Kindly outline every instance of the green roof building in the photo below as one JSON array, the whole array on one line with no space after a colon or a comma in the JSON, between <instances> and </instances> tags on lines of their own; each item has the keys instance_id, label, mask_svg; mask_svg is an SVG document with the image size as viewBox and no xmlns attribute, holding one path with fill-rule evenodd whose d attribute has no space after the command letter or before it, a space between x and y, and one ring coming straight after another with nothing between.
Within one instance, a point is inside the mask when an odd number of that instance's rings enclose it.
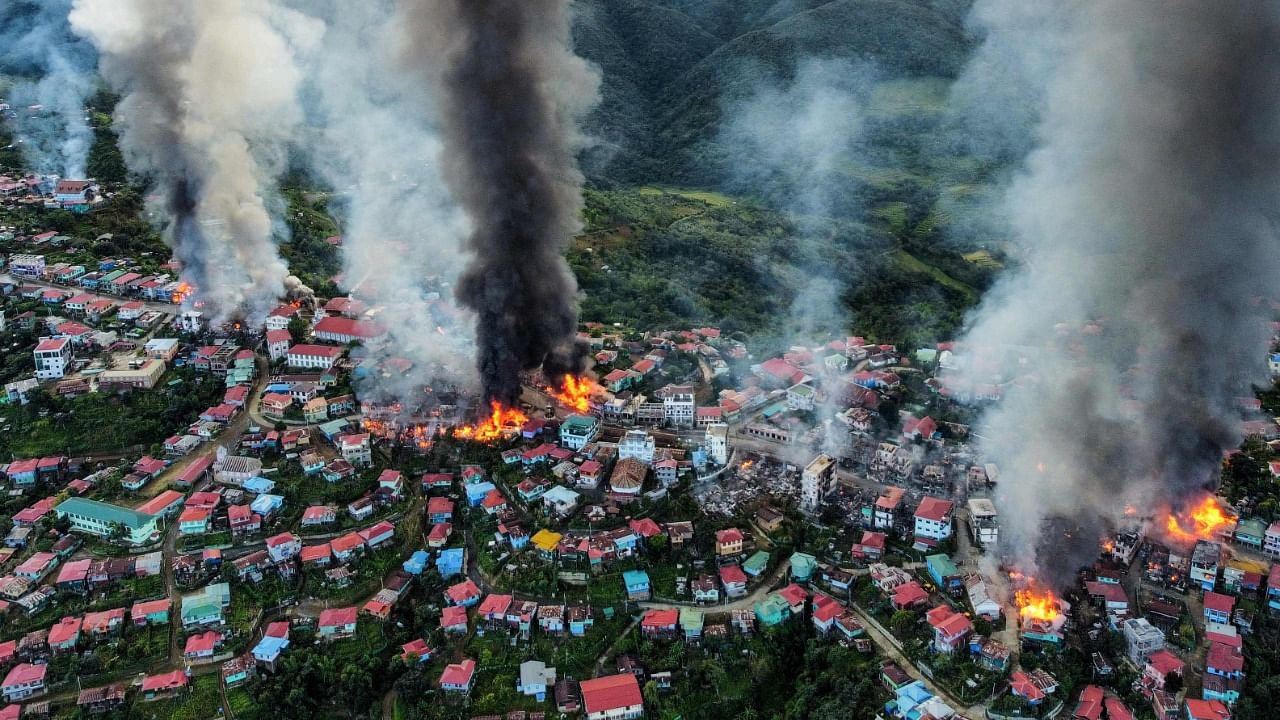
<instances>
[{"instance_id":1,"label":"green roof building","mask_svg":"<svg viewBox=\"0 0 1280 720\"><path fill-rule=\"evenodd\" d=\"M700 609L689 607L681 607L679 614L679 623L684 632L686 640L696 640L702 636L704 621L704 614Z\"/></svg>"},{"instance_id":2,"label":"green roof building","mask_svg":"<svg viewBox=\"0 0 1280 720\"><path fill-rule=\"evenodd\" d=\"M184 628L188 628L198 626L219 625L223 623L223 610L230 605L231 598L230 585L225 582L211 584L194 593L182 597L181 608L181 615Z\"/></svg>"},{"instance_id":3,"label":"green roof building","mask_svg":"<svg viewBox=\"0 0 1280 720\"><path fill-rule=\"evenodd\" d=\"M580 450L595 439L599 433L600 423L599 419L593 416L575 414L566 418L560 426L559 435L561 445L572 450Z\"/></svg>"},{"instance_id":4,"label":"green roof building","mask_svg":"<svg viewBox=\"0 0 1280 720\"><path fill-rule=\"evenodd\" d=\"M759 622L764 626L771 626L780 624L788 618L790 613L790 606L785 599L775 594L771 594L754 605L754 612Z\"/></svg>"},{"instance_id":5,"label":"green roof building","mask_svg":"<svg viewBox=\"0 0 1280 720\"><path fill-rule=\"evenodd\" d=\"M743 571L750 576L757 577L764 573L767 569L770 557L770 553L763 551L755 551L742 565Z\"/></svg>"},{"instance_id":6,"label":"green roof building","mask_svg":"<svg viewBox=\"0 0 1280 720\"><path fill-rule=\"evenodd\" d=\"M1262 547L1267 528L1267 524L1263 520L1256 518L1249 518L1238 522L1234 535L1235 539L1241 543L1253 547L1258 548Z\"/></svg>"},{"instance_id":7,"label":"green roof building","mask_svg":"<svg viewBox=\"0 0 1280 720\"><path fill-rule=\"evenodd\" d=\"M158 517L115 505L79 497L73 497L62 502L53 509L60 520L63 516L69 519L72 530L109 539L119 526L124 528L122 539L134 545L146 544L159 536Z\"/></svg>"},{"instance_id":8,"label":"green roof building","mask_svg":"<svg viewBox=\"0 0 1280 720\"><path fill-rule=\"evenodd\" d=\"M790 571L792 579L801 582L808 582L817 566L817 562L815 556L800 552L795 552L790 559Z\"/></svg>"}]
</instances>

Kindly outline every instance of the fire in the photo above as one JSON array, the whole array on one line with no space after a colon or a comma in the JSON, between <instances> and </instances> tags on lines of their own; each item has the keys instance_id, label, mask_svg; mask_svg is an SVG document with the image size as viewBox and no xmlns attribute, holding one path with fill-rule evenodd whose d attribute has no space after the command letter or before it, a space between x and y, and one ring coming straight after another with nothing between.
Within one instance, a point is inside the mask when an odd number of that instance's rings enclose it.
<instances>
[{"instance_id":1,"label":"fire","mask_svg":"<svg viewBox=\"0 0 1280 720\"><path fill-rule=\"evenodd\" d=\"M1104 552L1109 553L1114 553L1115 549L1115 544L1114 540L1109 539L1102 543L1102 548Z\"/></svg>"},{"instance_id":2,"label":"fire","mask_svg":"<svg viewBox=\"0 0 1280 720\"><path fill-rule=\"evenodd\" d=\"M1057 619L1061 613L1061 607L1059 599L1049 590L1038 585L1035 581L1031 581L1025 588L1015 592L1015 603L1019 610L1020 618L1024 621L1032 621L1046 623L1051 623Z\"/></svg>"},{"instance_id":3,"label":"fire","mask_svg":"<svg viewBox=\"0 0 1280 720\"><path fill-rule=\"evenodd\" d=\"M1178 512L1169 512L1165 521L1165 529L1171 539L1179 542L1190 543L1199 540L1210 540L1216 538L1223 527L1235 519L1226 513L1224 507L1214 496L1205 494L1197 503L1186 509Z\"/></svg>"},{"instance_id":4,"label":"fire","mask_svg":"<svg viewBox=\"0 0 1280 720\"><path fill-rule=\"evenodd\" d=\"M740 464L739 469L741 471L748 471L754 466L755 462L754 460L745 460Z\"/></svg>"},{"instance_id":5,"label":"fire","mask_svg":"<svg viewBox=\"0 0 1280 720\"><path fill-rule=\"evenodd\" d=\"M181 281L172 293L172 302L176 304L181 304L191 293L193 288L190 284L184 281Z\"/></svg>"},{"instance_id":6,"label":"fire","mask_svg":"<svg viewBox=\"0 0 1280 720\"><path fill-rule=\"evenodd\" d=\"M508 408L495 401L491 403L491 414L480 423L473 425L465 425L454 428L454 436L461 439L475 440L481 442L491 442L501 439L509 433L518 430L529 419L524 413L515 408Z\"/></svg>"},{"instance_id":7,"label":"fire","mask_svg":"<svg viewBox=\"0 0 1280 720\"><path fill-rule=\"evenodd\" d=\"M577 377L567 374L563 376L560 389L550 387L546 388L546 392L562 405L580 413L587 413L590 409L590 396L599 388L594 381L587 377Z\"/></svg>"}]
</instances>

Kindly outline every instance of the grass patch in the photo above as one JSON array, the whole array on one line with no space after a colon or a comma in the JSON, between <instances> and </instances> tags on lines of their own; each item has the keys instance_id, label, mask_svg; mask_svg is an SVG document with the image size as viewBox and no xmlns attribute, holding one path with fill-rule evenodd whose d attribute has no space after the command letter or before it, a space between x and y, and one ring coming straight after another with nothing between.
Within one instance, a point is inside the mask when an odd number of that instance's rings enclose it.
<instances>
[{"instance_id":1,"label":"grass patch","mask_svg":"<svg viewBox=\"0 0 1280 720\"><path fill-rule=\"evenodd\" d=\"M643 196L650 196L673 195L689 200L697 201L716 208L731 206L735 201L722 193L706 190L696 190L649 186L639 188L639 193Z\"/></svg>"},{"instance_id":2,"label":"grass patch","mask_svg":"<svg viewBox=\"0 0 1280 720\"><path fill-rule=\"evenodd\" d=\"M898 250L895 255L895 260L901 268L909 272L918 273L927 275L940 285L950 288L967 296L971 301L977 299L977 293L975 289L968 285L956 280L942 270L922 261L904 250Z\"/></svg>"},{"instance_id":3,"label":"grass patch","mask_svg":"<svg viewBox=\"0 0 1280 720\"><path fill-rule=\"evenodd\" d=\"M997 269L1003 267L1002 263L994 258L988 250L977 250L961 255L966 261L979 266L988 268Z\"/></svg>"}]
</instances>

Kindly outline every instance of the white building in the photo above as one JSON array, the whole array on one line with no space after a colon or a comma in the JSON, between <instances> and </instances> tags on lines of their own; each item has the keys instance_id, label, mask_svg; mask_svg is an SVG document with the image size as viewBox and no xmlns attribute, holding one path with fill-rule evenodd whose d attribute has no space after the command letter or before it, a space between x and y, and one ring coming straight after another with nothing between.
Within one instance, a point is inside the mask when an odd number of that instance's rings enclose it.
<instances>
[{"instance_id":1,"label":"white building","mask_svg":"<svg viewBox=\"0 0 1280 720\"><path fill-rule=\"evenodd\" d=\"M41 278L45 275L46 267L46 260L44 255L22 254L14 254L9 257L9 271L14 275L35 278Z\"/></svg>"},{"instance_id":2,"label":"white building","mask_svg":"<svg viewBox=\"0 0 1280 720\"><path fill-rule=\"evenodd\" d=\"M679 426L690 426L694 424L696 408L694 392L692 386L669 386L662 392L663 398L664 418L667 422Z\"/></svg>"},{"instance_id":3,"label":"white building","mask_svg":"<svg viewBox=\"0 0 1280 720\"><path fill-rule=\"evenodd\" d=\"M34 352L36 378L43 380L63 378L69 369L73 359L72 344L69 338L45 338L40 340Z\"/></svg>"},{"instance_id":4,"label":"white building","mask_svg":"<svg viewBox=\"0 0 1280 720\"><path fill-rule=\"evenodd\" d=\"M1131 618L1122 623L1128 658L1138 667L1142 667L1149 656L1165 647L1165 637L1163 632L1158 628L1150 624L1146 618Z\"/></svg>"},{"instance_id":5,"label":"white building","mask_svg":"<svg viewBox=\"0 0 1280 720\"><path fill-rule=\"evenodd\" d=\"M600 420L594 416L574 414L567 417L562 423L559 430L559 436L560 444L568 449L577 451L594 441L599 434L600 426Z\"/></svg>"},{"instance_id":6,"label":"white building","mask_svg":"<svg viewBox=\"0 0 1280 720\"><path fill-rule=\"evenodd\" d=\"M814 513L819 509L822 500L835 489L835 459L825 453L819 455L807 465L802 474L801 481L801 500L800 505L803 512Z\"/></svg>"},{"instance_id":7,"label":"white building","mask_svg":"<svg viewBox=\"0 0 1280 720\"><path fill-rule=\"evenodd\" d=\"M644 430L630 430L625 433L618 446L618 459L635 458L647 464L652 464L656 448L655 439Z\"/></svg>"},{"instance_id":8,"label":"white building","mask_svg":"<svg viewBox=\"0 0 1280 720\"><path fill-rule=\"evenodd\" d=\"M952 515L954 504L950 501L926 495L922 500L917 508L914 518L914 535L919 538L927 538L940 541L950 537L952 533Z\"/></svg>"},{"instance_id":9,"label":"white building","mask_svg":"<svg viewBox=\"0 0 1280 720\"><path fill-rule=\"evenodd\" d=\"M339 450L345 460L354 466L360 467L372 464L370 436L366 433L340 435L338 442Z\"/></svg>"},{"instance_id":10,"label":"white building","mask_svg":"<svg viewBox=\"0 0 1280 720\"><path fill-rule=\"evenodd\" d=\"M1264 536L1263 551L1269 555L1274 556L1280 556L1280 520L1271 524L1265 532Z\"/></svg>"},{"instance_id":11,"label":"white building","mask_svg":"<svg viewBox=\"0 0 1280 720\"><path fill-rule=\"evenodd\" d=\"M812 411L816 406L816 392L812 386L805 384L797 384L788 388L786 395L787 404L790 409L800 411Z\"/></svg>"},{"instance_id":12,"label":"white building","mask_svg":"<svg viewBox=\"0 0 1280 720\"><path fill-rule=\"evenodd\" d=\"M276 362L288 355L290 347L292 343L292 337L287 329L268 329L265 335L266 347L268 352L268 356L271 362Z\"/></svg>"},{"instance_id":13,"label":"white building","mask_svg":"<svg viewBox=\"0 0 1280 720\"><path fill-rule=\"evenodd\" d=\"M291 367L321 369L330 369L342 355L343 347L334 346L307 344L298 344L289 349L287 355L287 364Z\"/></svg>"},{"instance_id":14,"label":"white building","mask_svg":"<svg viewBox=\"0 0 1280 720\"><path fill-rule=\"evenodd\" d=\"M724 423L715 423L706 428L706 446L711 462L719 466L727 465L729 456L728 435L728 425Z\"/></svg>"},{"instance_id":15,"label":"white building","mask_svg":"<svg viewBox=\"0 0 1280 720\"><path fill-rule=\"evenodd\" d=\"M178 320L179 327L183 332L192 333L198 333L203 329L204 325L203 313L199 311L190 310L182 312Z\"/></svg>"},{"instance_id":16,"label":"white building","mask_svg":"<svg viewBox=\"0 0 1280 720\"><path fill-rule=\"evenodd\" d=\"M974 542L984 546L991 546L997 542L999 533L997 512L991 500L984 498L972 498L968 500L969 525Z\"/></svg>"}]
</instances>

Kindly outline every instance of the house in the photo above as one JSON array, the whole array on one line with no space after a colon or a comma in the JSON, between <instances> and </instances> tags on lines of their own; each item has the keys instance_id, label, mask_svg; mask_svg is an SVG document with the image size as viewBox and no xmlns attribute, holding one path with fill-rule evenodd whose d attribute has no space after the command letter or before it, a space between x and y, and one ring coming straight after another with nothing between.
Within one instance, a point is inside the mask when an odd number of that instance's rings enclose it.
<instances>
[{"instance_id":1,"label":"house","mask_svg":"<svg viewBox=\"0 0 1280 720\"><path fill-rule=\"evenodd\" d=\"M161 698L174 696L187 688L189 683L188 675L180 669L162 674L145 676L142 681L141 692L144 700L153 700Z\"/></svg>"},{"instance_id":2,"label":"house","mask_svg":"<svg viewBox=\"0 0 1280 720\"><path fill-rule=\"evenodd\" d=\"M440 552L436 559L436 568L441 577L446 579L463 572L464 552L463 548L450 548Z\"/></svg>"},{"instance_id":3,"label":"house","mask_svg":"<svg viewBox=\"0 0 1280 720\"><path fill-rule=\"evenodd\" d=\"M468 630L468 619L466 608L460 605L454 605L443 608L441 613L440 626L443 631L447 633L458 634L465 634Z\"/></svg>"},{"instance_id":4,"label":"house","mask_svg":"<svg viewBox=\"0 0 1280 720\"><path fill-rule=\"evenodd\" d=\"M366 433L340 435L337 440L338 449L343 459L357 467L367 466L372 462L370 436Z\"/></svg>"},{"instance_id":5,"label":"house","mask_svg":"<svg viewBox=\"0 0 1280 720\"><path fill-rule=\"evenodd\" d=\"M644 637L652 639L669 639L674 637L676 633L676 628L679 621L679 610L673 609L652 609L644 612L641 622L641 632Z\"/></svg>"},{"instance_id":6,"label":"house","mask_svg":"<svg viewBox=\"0 0 1280 720\"><path fill-rule=\"evenodd\" d=\"M1151 654L1147 659L1143 672L1142 682L1143 686L1149 689L1163 689L1169 675L1183 676L1184 662L1167 650L1162 649Z\"/></svg>"},{"instance_id":7,"label":"house","mask_svg":"<svg viewBox=\"0 0 1280 720\"><path fill-rule=\"evenodd\" d=\"M45 681L48 665L35 665L27 663L19 663L10 670L0 684L0 692L8 702L14 702L43 694L45 690Z\"/></svg>"},{"instance_id":8,"label":"house","mask_svg":"<svg viewBox=\"0 0 1280 720\"><path fill-rule=\"evenodd\" d=\"M267 330L265 337L265 341L270 361L274 363L288 356L293 339L287 328L281 328Z\"/></svg>"},{"instance_id":9,"label":"house","mask_svg":"<svg viewBox=\"0 0 1280 720\"><path fill-rule=\"evenodd\" d=\"M50 650L55 654L71 652L75 650L79 640L83 619L78 617L65 617L60 621L49 628L48 643Z\"/></svg>"},{"instance_id":10,"label":"house","mask_svg":"<svg viewBox=\"0 0 1280 720\"><path fill-rule=\"evenodd\" d=\"M902 610L923 605L928 599L928 593L915 581L910 581L896 587L892 592L891 603L895 610Z\"/></svg>"},{"instance_id":11,"label":"house","mask_svg":"<svg viewBox=\"0 0 1280 720\"><path fill-rule=\"evenodd\" d=\"M207 532L212 513L210 510L198 507L186 507L179 517L179 532L183 535L194 535L203 534Z\"/></svg>"},{"instance_id":12,"label":"house","mask_svg":"<svg viewBox=\"0 0 1280 720\"><path fill-rule=\"evenodd\" d=\"M302 546L301 538L292 533L286 532L267 538L266 543L266 549L272 561L278 563L284 562L295 557L300 553Z\"/></svg>"},{"instance_id":13,"label":"house","mask_svg":"<svg viewBox=\"0 0 1280 720\"><path fill-rule=\"evenodd\" d=\"M1206 591L1203 598L1204 606L1204 617L1206 623L1230 624L1236 599L1230 596L1210 591Z\"/></svg>"},{"instance_id":14,"label":"house","mask_svg":"<svg viewBox=\"0 0 1280 720\"><path fill-rule=\"evenodd\" d=\"M197 592L181 597L181 617L184 630L202 626L219 625L223 624L223 612L230 604L230 586L225 582L209 584Z\"/></svg>"},{"instance_id":15,"label":"house","mask_svg":"<svg viewBox=\"0 0 1280 720\"><path fill-rule=\"evenodd\" d=\"M370 527L358 531L358 533L368 548L375 549L388 542L394 537L395 529L395 525L387 521L381 521Z\"/></svg>"},{"instance_id":16,"label":"house","mask_svg":"<svg viewBox=\"0 0 1280 720\"><path fill-rule=\"evenodd\" d=\"M334 558L340 562L347 562L363 552L364 548L364 542L360 535L355 532L351 532L334 539L330 543Z\"/></svg>"},{"instance_id":17,"label":"house","mask_svg":"<svg viewBox=\"0 0 1280 720\"><path fill-rule=\"evenodd\" d=\"M771 533L781 528L785 518L784 514L773 507L766 506L761 508L756 512L755 517L756 523L760 529L766 532Z\"/></svg>"},{"instance_id":18,"label":"house","mask_svg":"<svg viewBox=\"0 0 1280 720\"><path fill-rule=\"evenodd\" d=\"M592 607L588 605L575 605L568 608L567 613L570 635L576 637L581 637L594 625L594 611Z\"/></svg>"},{"instance_id":19,"label":"house","mask_svg":"<svg viewBox=\"0 0 1280 720\"><path fill-rule=\"evenodd\" d=\"M835 621L846 611L839 603L829 596L820 595L815 597L811 621L819 634L826 635L833 628Z\"/></svg>"},{"instance_id":20,"label":"house","mask_svg":"<svg viewBox=\"0 0 1280 720\"><path fill-rule=\"evenodd\" d=\"M1231 720L1232 715L1229 708L1222 702L1218 700L1200 700L1187 698L1184 705L1185 713L1185 720Z\"/></svg>"},{"instance_id":21,"label":"house","mask_svg":"<svg viewBox=\"0 0 1280 720\"><path fill-rule=\"evenodd\" d=\"M452 532L452 525L449 523L438 523L433 525L427 536L427 541L428 547L435 548L441 548L446 544Z\"/></svg>"},{"instance_id":22,"label":"house","mask_svg":"<svg viewBox=\"0 0 1280 720\"><path fill-rule=\"evenodd\" d=\"M442 691L466 694L470 692L474 678L476 665L474 660L465 657L460 663L452 663L446 666L440 677L440 686Z\"/></svg>"},{"instance_id":23,"label":"house","mask_svg":"<svg viewBox=\"0 0 1280 720\"><path fill-rule=\"evenodd\" d=\"M157 624L168 624L170 615L171 605L169 598L163 598L157 600L136 602L130 610L129 615L135 626L143 626Z\"/></svg>"},{"instance_id":24,"label":"house","mask_svg":"<svg viewBox=\"0 0 1280 720\"><path fill-rule=\"evenodd\" d=\"M450 522L452 518L454 507L453 501L444 497L431 497L428 502L427 511L428 517L431 523L437 523Z\"/></svg>"},{"instance_id":25,"label":"house","mask_svg":"<svg viewBox=\"0 0 1280 720\"><path fill-rule=\"evenodd\" d=\"M252 653L253 659L257 664L264 665L270 670L275 670L275 663L289 646L289 634L288 623L274 623L270 625L284 625L284 634L267 632L253 648Z\"/></svg>"},{"instance_id":26,"label":"house","mask_svg":"<svg viewBox=\"0 0 1280 720\"><path fill-rule=\"evenodd\" d=\"M926 619L934 633L934 648L937 652L952 654L959 648L967 647L966 639L974 630L972 622L962 613L956 612L946 605L935 607L926 613Z\"/></svg>"},{"instance_id":27,"label":"house","mask_svg":"<svg viewBox=\"0 0 1280 720\"><path fill-rule=\"evenodd\" d=\"M103 611L85 613L82 630L95 641L116 635L119 630L123 627L126 614L125 608L116 608Z\"/></svg>"},{"instance_id":28,"label":"house","mask_svg":"<svg viewBox=\"0 0 1280 720\"><path fill-rule=\"evenodd\" d=\"M469 607L478 603L480 600L482 593L472 580L468 579L447 588L444 594L447 603L453 605L458 605L464 607Z\"/></svg>"},{"instance_id":29,"label":"house","mask_svg":"<svg viewBox=\"0 0 1280 720\"><path fill-rule=\"evenodd\" d=\"M965 577L964 582L967 596L975 614L992 622L998 621L1002 613L1001 605L990 596L986 583L978 574L971 574Z\"/></svg>"},{"instance_id":30,"label":"house","mask_svg":"<svg viewBox=\"0 0 1280 720\"><path fill-rule=\"evenodd\" d=\"M623 581L626 588L628 600L635 601L640 601L649 600L651 596L650 580L648 574L642 570L628 570L623 573Z\"/></svg>"},{"instance_id":31,"label":"house","mask_svg":"<svg viewBox=\"0 0 1280 720\"><path fill-rule=\"evenodd\" d=\"M375 509L374 501L368 497L363 497L348 504L347 509L349 515L356 520L363 520L371 517Z\"/></svg>"},{"instance_id":32,"label":"house","mask_svg":"<svg viewBox=\"0 0 1280 720\"><path fill-rule=\"evenodd\" d=\"M334 640L354 636L358 619L358 609L354 607L324 609L320 614L318 624L318 634L321 640Z\"/></svg>"},{"instance_id":33,"label":"house","mask_svg":"<svg viewBox=\"0 0 1280 720\"><path fill-rule=\"evenodd\" d=\"M948 555L942 554L934 554L926 557L926 565L930 576L940 588L954 595L964 588L964 579Z\"/></svg>"},{"instance_id":34,"label":"house","mask_svg":"<svg viewBox=\"0 0 1280 720\"><path fill-rule=\"evenodd\" d=\"M529 660L520 664L519 677L517 683L517 691L524 695L533 697L540 702L545 701L547 688L556 685L556 669L545 665L541 660Z\"/></svg>"},{"instance_id":35,"label":"house","mask_svg":"<svg viewBox=\"0 0 1280 720\"><path fill-rule=\"evenodd\" d=\"M1163 632L1152 624L1145 618L1131 618L1122 622L1121 627L1126 641L1127 655L1132 663L1138 667L1144 667L1147 657L1165 647L1165 637Z\"/></svg>"},{"instance_id":36,"label":"house","mask_svg":"<svg viewBox=\"0 0 1280 720\"><path fill-rule=\"evenodd\" d=\"M128 686L122 682L110 685L96 688L83 689L78 693L76 705L84 713L93 715L110 712L121 708L125 705Z\"/></svg>"},{"instance_id":37,"label":"house","mask_svg":"<svg viewBox=\"0 0 1280 720\"><path fill-rule=\"evenodd\" d=\"M222 642L222 637L219 633L212 631L189 636L185 644L184 657L187 661L209 658L213 656L217 648Z\"/></svg>"},{"instance_id":38,"label":"house","mask_svg":"<svg viewBox=\"0 0 1280 720\"><path fill-rule=\"evenodd\" d=\"M940 541L952 536L952 518L953 502L931 496L927 496L922 499L913 517L915 521L914 532L915 537L935 541Z\"/></svg>"},{"instance_id":39,"label":"house","mask_svg":"<svg viewBox=\"0 0 1280 720\"><path fill-rule=\"evenodd\" d=\"M632 720L642 717L644 713L643 699L636 676L630 673L621 673L583 681L579 685L586 720Z\"/></svg>"},{"instance_id":40,"label":"house","mask_svg":"<svg viewBox=\"0 0 1280 720\"><path fill-rule=\"evenodd\" d=\"M1211 642L1206 661L1206 673L1204 677L1202 697L1207 700L1220 700L1230 705L1238 700L1243 676L1244 658L1240 648L1225 643Z\"/></svg>"},{"instance_id":41,"label":"house","mask_svg":"<svg viewBox=\"0 0 1280 720\"><path fill-rule=\"evenodd\" d=\"M817 561L815 557L806 553L798 552L794 552L789 560L790 564L790 575L792 580L798 582L808 582L817 566Z\"/></svg>"},{"instance_id":42,"label":"house","mask_svg":"<svg viewBox=\"0 0 1280 720\"><path fill-rule=\"evenodd\" d=\"M385 336L387 331L384 325L374 321L358 320L344 317L328 316L319 320L313 328L313 335L318 340L344 345L354 342L379 338Z\"/></svg>"},{"instance_id":43,"label":"house","mask_svg":"<svg viewBox=\"0 0 1280 720\"><path fill-rule=\"evenodd\" d=\"M327 525L336 522L336 508L328 505L316 505L305 508L301 522L301 527L313 527Z\"/></svg>"},{"instance_id":44,"label":"house","mask_svg":"<svg viewBox=\"0 0 1280 720\"><path fill-rule=\"evenodd\" d=\"M743 553L744 535L741 530L733 528L717 531L715 535L715 546L716 554L720 556L730 556Z\"/></svg>"},{"instance_id":45,"label":"house","mask_svg":"<svg viewBox=\"0 0 1280 720\"><path fill-rule=\"evenodd\" d=\"M887 540L887 536L883 533L869 530L864 532L859 542L852 546L851 553L854 558L872 561L877 561L883 557Z\"/></svg>"},{"instance_id":46,"label":"house","mask_svg":"<svg viewBox=\"0 0 1280 720\"><path fill-rule=\"evenodd\" d=\"M424 639L417 638L409 642L401 645L402 650L401 659L405 664L425 663L429 661L433 652Z\"/></svg>"},{"instance_id":47,"label":"house","mask_svg":"<svg viewBox=\"0 0 1280 720\"><path fill-rule=\"evenodd\" d=\"M753 609L755 615L762 626L770 626L777 625L785 621L790 615L790 606L787 600L775 593L770 595L754 604Z\"/></svg>"},{"instance_id":48,"label":"house","mask_svg":"<svg viewBox=\"0 0 1280 720\"><path fill-rule=\"evenodd\" d=\"M556 683L554 692L556 707L561 714L575 713L579 711L581 705L579 685L574 679L562 679Z\"/></svg>"}]
</instances>

